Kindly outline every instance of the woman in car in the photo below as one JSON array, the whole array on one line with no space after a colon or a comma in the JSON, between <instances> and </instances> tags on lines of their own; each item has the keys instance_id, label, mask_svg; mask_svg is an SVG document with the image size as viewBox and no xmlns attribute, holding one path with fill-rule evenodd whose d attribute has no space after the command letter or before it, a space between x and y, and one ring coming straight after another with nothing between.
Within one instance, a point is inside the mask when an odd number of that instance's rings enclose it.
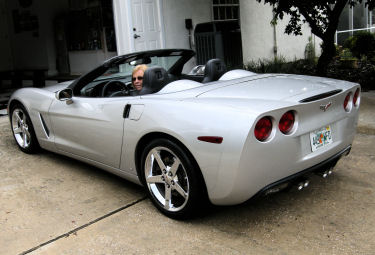
<instances>
[{"instance_id":1,"label":"woman in car","mask_svg":"<svg viewBox=\"0 0 375 255\"><path fill-rule=\"evenodd\" d=\"M139 91L142 89L143 79L144 73L147 68L147 65L143 64L141 65L137 65L134 69L132 73L132 84L135 90Z\"/></svg>"}]
</instances>

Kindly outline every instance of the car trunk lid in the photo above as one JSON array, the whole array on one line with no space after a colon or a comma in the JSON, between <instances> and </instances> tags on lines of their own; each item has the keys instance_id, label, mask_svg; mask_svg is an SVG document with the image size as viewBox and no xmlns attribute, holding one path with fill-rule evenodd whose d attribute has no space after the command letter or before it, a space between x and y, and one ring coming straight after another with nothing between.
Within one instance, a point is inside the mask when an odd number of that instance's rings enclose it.
<instances>
[{"instance_id":1,"label":"car trunk lid","mask_svg":"<svg viewBox=\"0 0 375 255\"><path fill-rule=\"evenodd\" d=\"M325 94L329 96L333 94L338 93L342 90L336 85L344 83L341 81L317 77L313 77L293 75L274 75L274 76L257 79L241 81L233 84L227 84L226 86L216 87L201 93L196 97L203 98L220 98L245 99L275 101L283 101L300 102L308 98L312 98L315 96L320 95L324 96Z\"/></svg>"}]
</instances>

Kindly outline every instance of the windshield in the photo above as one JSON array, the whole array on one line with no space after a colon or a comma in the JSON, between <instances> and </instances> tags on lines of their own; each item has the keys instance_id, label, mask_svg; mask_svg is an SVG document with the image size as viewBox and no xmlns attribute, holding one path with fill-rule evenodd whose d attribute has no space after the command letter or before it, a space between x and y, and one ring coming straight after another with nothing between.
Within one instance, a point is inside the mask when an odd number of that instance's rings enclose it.
<instances>
[{"instance_id":1,"label":"windshield","mask_svg":"<svg viewBox=\"0 0 375 255\"><path fill-rule=\"evenodd\" d=\"M107 79L125 77L130 77L132 73L132 72L136 65L144 63L149 67L154 66L160 66L164 68L165 70L169 70L181 57L182 56L165 56L159 57L156 56L148 58L146 61L133 60L125 63L117 63L109 68L109 69L100 76L99 76L93 81L97 81Z\"/></svg>"},{"instance_id":2,"label":"windshield","mask_svg":"<svg viewBox=\"0 0 375 255\"><path fill-rule=\"evenodd\" d=\"M191 50L177 49L159 49L149 51L137 52L114 57L104 62L104 63L78 79L69 86L73 91L74 95L93 97L101 97L109 96L113 94L117 96L124 90L132 90L132 72L137 65L145 65L148 67L158 66L167 71L168 75L172 79L178 79L181 75L185 64L194 56L194 52ZM105 95L106 92L109 95Z\"/></svg>"}]
</instances>

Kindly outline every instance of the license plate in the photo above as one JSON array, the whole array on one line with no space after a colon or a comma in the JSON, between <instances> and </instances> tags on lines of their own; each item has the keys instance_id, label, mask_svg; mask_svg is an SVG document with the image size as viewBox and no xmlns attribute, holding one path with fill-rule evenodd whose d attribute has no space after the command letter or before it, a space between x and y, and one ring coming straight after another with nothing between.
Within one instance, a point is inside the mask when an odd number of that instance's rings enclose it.
<instances>
[{"instance_id":1,"label":"license plate","mask_svg":"<svg viewBox=\"0 0 375 255\"><path fill-rule=\"evenodd\" d=\"M328 125L312 132L310 132L310 140L312 151L315 151L329 144L333 143L332 135L332 131L330 125Z\"/></svg>"}]
</instances>

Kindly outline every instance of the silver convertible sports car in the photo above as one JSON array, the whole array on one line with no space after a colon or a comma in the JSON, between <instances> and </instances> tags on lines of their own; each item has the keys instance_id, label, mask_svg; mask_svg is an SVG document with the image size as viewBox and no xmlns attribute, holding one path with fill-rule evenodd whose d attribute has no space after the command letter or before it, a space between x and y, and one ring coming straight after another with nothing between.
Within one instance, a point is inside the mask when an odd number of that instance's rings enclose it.
<instances>
[{"instance_id":1,"label":"silver convertible sports car","mask_svg":"<svg viewBox=\"0 0 375 255\"><path fill-rule=\"evenodd\" d=\"M360 85L353 83L325 78L283 74L257 74L243 70L226 70L225 64L219 59L209 60L204 67L196 67L188 75L183 72L184 65L195 55L191 50L167 49L134 53L113 58L75 81L44 88L23 88L16 91L10 99L8 109L13 135L20 149L30 154L41 148L71 157L86 162L144 186L155 206L164 214L173 218L186 218L201 210L201 206L210 202L215 205L232 205L242 203L257 195L271 193L294 184L300 189L308 185L308 174L315 173L327 176L340 157L349 153L356 129L360 100ZM136 91L131 87L132 71L137 64L145 64L149 67L144 73L142 90Z\"/></svg>"}]
</instances>

